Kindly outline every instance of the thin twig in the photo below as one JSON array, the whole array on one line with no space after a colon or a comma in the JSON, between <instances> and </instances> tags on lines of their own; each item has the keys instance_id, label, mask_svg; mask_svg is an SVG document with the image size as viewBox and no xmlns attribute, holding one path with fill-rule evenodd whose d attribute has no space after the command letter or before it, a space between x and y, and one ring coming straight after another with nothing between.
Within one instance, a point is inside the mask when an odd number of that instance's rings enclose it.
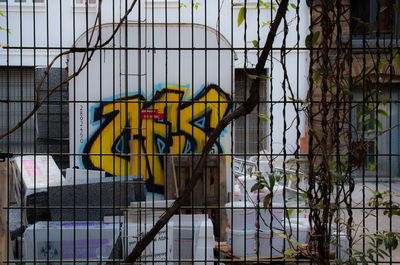
<instances>
[{"instance_id":1,"label":"thin twig","mask_svg":"<svg viewBox=\"0 0 400 265\"><path fill-rule=\"evenodd\" d=\"M88 47L83 49L84 55L80 66L78 70L51 89L41 100L38 95L36 103L32 111L28 114L16 125L12 128L5 132L0 135L0 140L10 134L14 132L18 129L32 117L40 107L47 99L50 96L60 87L68 82L80 74L86 67L90 61L95 51L104 47L112 40L136 4L137 0L134 0L129 8L123 17L115 28L111 36L107 40L99 46L97 46L100 40L100 33L98 38L94 47ZM38 92L42 86L52 66L53 66L57 59L68 54L79 51L80 50L74 48L59 54L54 58L47 68L40 81L36 90L38 94ZM89 50L91 53L85 62L85 58ZM98 17L101 15L97 14L95 23L97 23ZM92 36L95 29L95 25L92 30ZM102 12L100 7L98 12Z\"/></svg>"}]
</instances>

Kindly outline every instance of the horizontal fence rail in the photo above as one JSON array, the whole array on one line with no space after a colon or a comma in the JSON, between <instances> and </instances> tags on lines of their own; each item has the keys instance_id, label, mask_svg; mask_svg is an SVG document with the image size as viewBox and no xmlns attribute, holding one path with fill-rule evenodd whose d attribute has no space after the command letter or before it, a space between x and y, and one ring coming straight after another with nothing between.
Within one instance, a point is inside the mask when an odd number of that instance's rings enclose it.
<instances>
[{"instance_id":1,"label":"horizontal fence rail","mask_svg":"<svg viewBox=\"0 0 400 265\"><path fill-rule=\"evenodd\" d=\"M162 264L400 264L399 240L400 192L399 178L400 98L399 1L358 0L354 1L250 0L51 0L0 0L0 264L108 264L115 263Z\"/></svg>"}]
</instances>

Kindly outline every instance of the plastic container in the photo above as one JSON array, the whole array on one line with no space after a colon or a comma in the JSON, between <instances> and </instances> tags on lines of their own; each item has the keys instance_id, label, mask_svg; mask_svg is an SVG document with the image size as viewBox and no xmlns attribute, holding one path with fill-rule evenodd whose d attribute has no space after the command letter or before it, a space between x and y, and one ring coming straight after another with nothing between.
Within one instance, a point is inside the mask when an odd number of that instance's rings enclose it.
<instances>
[{"instance_id":1,"label":"plastic container","mask_svg":"<svg viewBox=\"0 0 400 265\"><path fill-rule=\"evenodd\" d=\"M262 201L259 205L260 207L259 214L259 218L256 217L256 221L258 221L258 223L260 230L268 231L270 230L271 218L271 213L270 209L264 209L264 208ZM282 229L283 224L282 220L284 216L284 208L283 210L284 204L282 203L273 203L272 206L272 227L274 228L278 228Z\"/></svg>"},{"instance_id":2,"label":"plastic container","mask_svg":"<svg viewBox=\"0 0 400 265\"><path fill-rule=\"evenodd\" d=\"M242 194L246 195L246 193L248 194L252 194L251 189L257 182L257 180L255 176L251 176L247 175L246 176L242 176L238 177L238 182L240 186L240 191L241 189Z\"/></svg>"},{"instance_id":3,"label":"plastic container","mask_svg":"<svg viewBox=\"0 0 400 265\"><path fill-rule=\"evenodd\" d=\"M120 227L119 223L111 224L107 224L100 222L49 222L45 221L43 222L38 222L28 227L24 233L23 242L23 258L22 262L27 262L24 264L33 264L34 258L38 264L43 264L48 260L57 260L62 259L70 261L63 261L62 264L82 264L86 263L88 259L106 259L109 257L119 233ZM76 261L76 263L71 261L72 260Z\"/></svg>"},{"instance_id":4,"label":"plastic container","mask_svg":"<svg viewBox=\"0 0 400 265\"><path fill-rule=\"evenodd\" d=\"M345 233L341 232L343 233L338 234L336 231L332 232L330 248L330 251L334 251L335 253L335 258L340 259L344 261L349 259L349 255L345 252L349 247L349 242L347 237ZM339 244L339 246L335 246L334 244Z\"/></svg>"},{"instance_id":5,"label":"plastic container","mask_svg":"<svg viewBox=\"0 0 400 265\"><path fill-rule=\"evenodd\" d=\"M228 228L235 230L244 230L248 229L253 230L256 228L255 223L256 210L253 204L249 202L245 201L236 201L225 204L227 214L228 224Z\"/></svg>"},{"instance_id":6,"label":"plastic container","mask_svg":"<svg viewBox=\"0 0 400 265\"><path fill-rule=\"evenodd\" d=\"M238 181L241 193L243 194L245 198L252 201L253 202L257 202L257 198L259 193L261 203L265 197L269 192L267 188L264 188L259 190L251 191L252 187L257 183L257 178L254 176L245 175L247 177L243 176L238 177ZM283 203L283 186L276 182L273 194L273 202L279 203ZM265 177L268 180L267 174Z\"/></svg>"},{"instance_id":7,"label":"plastic container","mask_svg":"<svg viewBox=\"0 0 400 265\"><path fill-rule=\"evenodd\" d=\"M259 255L274 256L282 255L283 252L284 238L281 237L273 233L275 229L273 229L271 235L271 231L262 231L256 232L256 240L258 240L258 244L255 245L258 246ZM271 248L271 244L272 242L272 246Z\"/></svg>"},{"instance_id":8,"label":"plastic container","mask_svg":"<svg viewBox=\"0 0 400 265\"><path fill-rule=\"evenodd\" d=\"M255 254L254 250L255 244L255 236L256 230L232 230L228 228L226 228L227 238L227 242L233 256L242 257L247 257L254 256Z\"/></svg>"},{"instance_id":9,"label":"plastic container","mask_svg":"<svg viewBox=\"0 0 400 265\"><path fill-rule=\"evenodd\" d=\"M234 185L233 196L233 201L243 201L244 199L244 195L241 190L240 187L240 185L236 184Z\"/></svg>"},{"instance_id":10,"label":"plastic container","mask_svg":"<svg viewBox=\"0 0 400 265\"><path fill-rule=\"evenodd\" d=\"M122 241L122 251L124 259L131 252L143 235L150 231L154 224L158 220L154 220L149 218L146 220L143 219L141 223L135 222L129 222L124 224L122 230L123 234ZM159 263L155 262L155 264L160 264L166 259L167 255L167 226L164 226L157 234L150 244L147 246L140 256L142 264L153 264L152 260L159 261Z\"/></svg>"},{"instance_id":11,"label":"plastic container","mask_svg":"<svg viewBox=\"0 0 400 265\"><path fill-rule=\"evenodd\" d=\"M161 215L165 212L167 208L171 206L174 200L157 200L153 201L147 201L131 202L128 211L128 222L139 223L143 222L146 220L152 220L153 218L157 221Z\"/></svg>"},{"instance_id":12,"label":"plastic container","mask_svg":"<svg viewBox=\"0 0 400 265\"><path fill-rule=\"evenodd\" d=\"M310 228L309 224L307 219L301 218L299 219L295 218L290 218L290 226L288 220L286 220L285 225L285 230L287 235L289 235L290 231L290 227L292 234L291 239L295 239L298 243L303 244L307 243L309 238ZM287 249L291 245L287 241L286 247Z\"/></svg>"},{"instance_id":13,"label":"plastic container","mask_svg":"<svg viewBox=\"0 0 400 265\"><path fill-rule=\"evenodd\" d=\"M182 259L183 260L193 260L196 262L177 261L170 264L208 264L212 265L214 261L204 262L204 260L213 260L215 241L213 233L213 226L212 222L207 215L199 214L188 214L186 215L182 214L173 216L168 224L168 258L176 260Z\"/></svg>"}]
</instances>

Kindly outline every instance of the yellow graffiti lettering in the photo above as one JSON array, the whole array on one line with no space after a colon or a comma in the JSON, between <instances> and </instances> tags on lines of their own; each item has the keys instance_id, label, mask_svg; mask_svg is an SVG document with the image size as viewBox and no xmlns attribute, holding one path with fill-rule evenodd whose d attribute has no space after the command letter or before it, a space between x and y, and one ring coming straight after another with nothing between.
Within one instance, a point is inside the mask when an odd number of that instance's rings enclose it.
<instances>
[{"instance_id":1,"label":"yellow graffiti lettering","mask_svg":"<svg viewBox=\"0 0 400 265\"><path fill-rule=\"evenodd\" d=\"M85 146L82 161L86 168L91 169L103 170L109 174L117 176L132 175L140 175L146 182L148 190L158 192L163 192L164 180L164 174L163 153L199 153L218 123L232 108L231 97L216 85L211 85L204 88L194 99L183 99L185 94L189 88L177 86L168 86L156 93L152 99L147 101L140 95L122 98L113 102L102 104L96 108L93 117L93 122L99 124L98 128L88 140Z\"/></svg>"}]
</instances>

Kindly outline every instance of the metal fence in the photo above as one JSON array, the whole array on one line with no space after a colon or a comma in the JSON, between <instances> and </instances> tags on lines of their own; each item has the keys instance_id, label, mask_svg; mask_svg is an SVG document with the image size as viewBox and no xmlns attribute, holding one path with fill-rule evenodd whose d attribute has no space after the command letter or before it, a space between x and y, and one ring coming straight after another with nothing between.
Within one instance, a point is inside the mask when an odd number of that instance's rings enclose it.
<instances>
[{"instance_id":1,"label":"metal fence","mask_svg":"<svg viewBox=\"0 0 400 265\"><path fill-rule=\"evenodd\" d=\"M399 217L399 98L398 1L292 1L281 7L286 1L236 0L58 0L0 0L0 154L3 161L0 165L0 263L98 264L132 262L133 250L143 246L136 263L153 264L211 264L252 263L326 264L326 256L334 264L400 263L397 245L400 234L398 223ZM154 232L146 247L142 240ZM257 102L250 109L253 97Z\"/></svg>"}]
</instances>

